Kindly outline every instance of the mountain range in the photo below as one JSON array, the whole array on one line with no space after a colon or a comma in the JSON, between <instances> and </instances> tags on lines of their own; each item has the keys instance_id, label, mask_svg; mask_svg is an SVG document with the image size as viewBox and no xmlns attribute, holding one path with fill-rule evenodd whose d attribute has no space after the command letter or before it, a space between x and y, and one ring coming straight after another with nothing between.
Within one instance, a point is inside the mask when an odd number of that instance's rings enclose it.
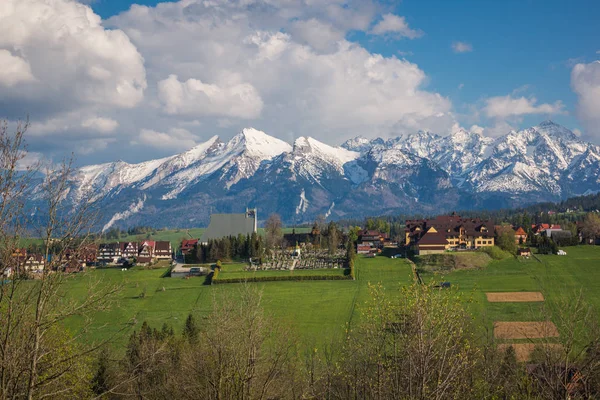
<instances>
[{"instance_id":1,"label":"mountain range","mask_svg":"<svg viewBox=\"0 0 600 400\"><path fill-rule=\"evenodd\" d=\"M264 220L271 213L279 213L286 224L310 222L320 215L336 219L403 213L434 214L456 209L490 209L523 205L544 201L552 201L600 191L600 147L581 140L572 132L550 120L536 126L494 138L463 130L444 136L424 131L385 140L359 137L347 141L337 148L310 137L298 137L292 145L253 128L244 129L229 141L222 141L216 136L178 155L134 164L119 161L79 168L69 183L69 191L64 200L75 203L90 199L102 210L101 227L144 225L159 227L207 226L211 212L242 212L247 207L258 207L259 219Z\"/></svg>"}]
</instances>

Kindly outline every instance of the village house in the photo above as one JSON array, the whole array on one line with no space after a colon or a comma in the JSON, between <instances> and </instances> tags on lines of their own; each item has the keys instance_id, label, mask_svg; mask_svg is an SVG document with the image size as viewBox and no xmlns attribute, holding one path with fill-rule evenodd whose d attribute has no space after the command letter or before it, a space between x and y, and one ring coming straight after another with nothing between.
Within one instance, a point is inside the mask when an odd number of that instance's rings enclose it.
<instances>
[{"instance_id":1,"label":"village house","mask_svg":"<svg viewBox=\"0 0 600 400\"><path fill-rule=\"evenodd\" d=\"M357 254L368 254L373 251L378 251L373 246L368 244L364 245L362 244L358 244L357 247Z\"/></svg>"},{"instance_id":2,"label":"village house","mask_svg":"<svg viewBox=\"0 0 600 400\"><path fill-rule=\"evenodd\" d=\"M534 235L539 235L548 230L561 230L561 226L559 225L545 223L542 223L538 224L533 224L531 228Z\"/></svg>"},{"instance_id":3,"label":"village house","mask_svg":"<svg viewBox=\"0 0 600 400\"><path fill-rule=\"evenodd\" d=\"M405 230L405 246L410 247L419 255L440 253L452 249L476 249L482 247L494 246L494 237L495 229L492 221L487 220L463 218L455 213L448 216L439 216L433 219L407 220Z\"/></svg>"},{"instance_id":4,"label":"village house","mask_svg":"<svg viewBox=\"0 0 600 400\"><path fill-rule=\"evenodd\" d=\"M359 233L357 244L357 254L380 253L384 246L392 244L387 233L382 233L378 231L374 230L369 230L365 229Z\"/></svg>"},{"instance_id":5,"label":"village house","mask_svg":"<svg viewBox=\"0 0 600 400\"><path fill-rule=\"evenodd\" d=\"M121 243L117 242L112 243L104 243L99 245L98 254L97 258L99 262L104 263L117 263L122 256Z\"/></svg>"},{"instance_id":6,"label":"village house","mask_svg":"<svg viewBox=\"0 0 600 400\"><path fill-rule=\"evenodd\" d=\"M38 273L44 270L46 264L43 255L39 254L28 254L25 258L24 265L24 271L29 272L34 272Z\"/></svg>"},{"instance_id":7,"label":"village house","mask_svg":"<svg viewBox=\"0 0 600 400\"><path fill-rule=\"evenodd\" d=\"M137 263L144 264L151 263L154 257L155 242L150 240L145 240L147 241L142 242L139 247L139 251L137 255Z\"/></svg>"},{"instance_id":8,"label":"village house","mask_svg":"<svg viewBox=\"0 0 600 400\"><path fill-rule=\"evenodd\" d=\"M187 255L194 253L199 241L198 239L184 239L181 244L180 250L181 250L182 255L186 256Z\"/></svg>"},{"instance_id":9,"label":"village house","mask_svg":"<svg viewBox=\"0 0 600 400\"><path fill-rule=\"evenodd\" d=\"M172 248L170 241L156 241L155 244L154 253L154 257L159 260L168 260L172 259L173 255Z\"/></svg>"},{"instance_id":10,"label":"village house","mask_svg":"<svg viewBox=\"0 0 600 400\"><path fill-rule=\"evenodd\" d=\"M139 253L140 247L139 243L137 242L123 242L125 243L121 243L122 255L123 258L130 258L137 257Z\"/></svg>"},{"instance_id":11,"label":"village house","mask_svg":"<svg viewBox=\"0 0 600 400\"><path fill-rule=\"evenodd\" d=\"M523 228L521 227L520 227L515 230L515 242L517 245L520 244L526 243L527 239L527 234Z\"/></svg>"}]
</instances>

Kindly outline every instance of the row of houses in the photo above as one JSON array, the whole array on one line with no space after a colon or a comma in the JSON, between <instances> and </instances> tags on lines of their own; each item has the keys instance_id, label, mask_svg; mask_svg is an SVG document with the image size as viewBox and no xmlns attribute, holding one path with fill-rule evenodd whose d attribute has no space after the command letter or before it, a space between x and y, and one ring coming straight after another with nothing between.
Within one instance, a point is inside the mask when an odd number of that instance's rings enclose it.
<instances>
[{"instance_id":1,"label":"row of houses","mask_svg":"<svg viewBox=\"0 0 600 400\"><path fill-rule=\"evenodd\" d=\"M9 265L5 270L5 275L12 275L13 272L22 273L37 273L42 272L45 268L51 264L51 269L69 273L79 271L97 261L97 257L98 247L92 243L75 249L67 249L59 254L50 254L46 256L39 253L22 248L15 249L12 255L13 265Z\"/></svg>"},{"instance_id":2,"label":"row of houses","mask_svg":"<svg viewBox=\"0 0 600 400\"><path fill-rule=\"evenodd\" d=\"M122 259L126 259L135 258L137 262L141 264L150 263L156 260L169 260L173 258L172 244L168 241L159 241L147 240L142 242L117 242L101 244L98 251L98 262L103 263L116 263Z\"/></svg>"},{"instance_id":3,"label":"row of houses","mask_svg":"<svg viewBox=\"0 0 600 400\"><path fill-rule=\"evenodd\" d=\"M376 254L381 252L384 247L389 246L395 246L398 244L391 240L388 234L383 232L380 232L376 230L364 230L359 233L357 244L357 254Z\"/></svg>"},{"instance_id":4,"label":"row of houses","mask_svg":"<svg viewBox=\"0 0 600 400\"><path fill-rule=\"evenodd\" d=\"M495 226L492 220L484 220L477 218L463 218L455 213L448 216L440 216L430 219L423 219L407 220L405 224L405 246L410 248L417 254L423 255L441 253L453 249L474 249L485 247L494 246L495 242Z\"/></svg>"}]
</instances>

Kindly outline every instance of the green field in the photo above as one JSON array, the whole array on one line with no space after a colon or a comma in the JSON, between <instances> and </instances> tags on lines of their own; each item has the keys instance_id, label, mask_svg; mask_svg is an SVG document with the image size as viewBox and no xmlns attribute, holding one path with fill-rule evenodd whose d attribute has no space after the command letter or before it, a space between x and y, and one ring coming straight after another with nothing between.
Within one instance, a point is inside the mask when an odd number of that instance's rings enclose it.
<instances>
[{"instance_id":1,"label":"green field","mask_svg":"<svg viewBox=\"0 0 600 400\"><path fill-rule=\"evenodd\" d=\"M600 310L600 247L566 247L567 256L536 256L540 259L521 260L513 258L491 262L484 268L452 271L447 273L421 273L424 281L448 281L463 294L468 308L472 311L477 326L490 329L494 321L524 321L541 319L541 303L488 303L485 297L485 291L541 291L550 305L564 296L571 296L583 287L586 300ZM302 341L321 344L341 338L348 323L355 324L360 320L361 308L369 299L368 283L381 282L390 296L399 296L401 287L412 283L411 267L406 260L383 257L368 259L358 256L355 270L356 280L252 283L262 289L265 312L292 326ZM106 338L120 331L114 346L121 347L131 331L145 320L157 328L166 321L179 332L188 313L194 312L201 321L211 311L211 303L215 294L222 294L235 300L239 293L239 284L204 285L205 277L186 279L162 278L167 269L145 270L137 267L127 271L116 269L93 270L72 277L66 291L75 299L85 297L89 281L99 281L103 284L120 283L124 287L118 298L118 306L107 312L97 313L94 318L97 329L91 332L94 339ZM230 264L223 267L223 275L232 277L245 273L241 264ZM80 321L73 320L68 322L70 329L77 330L81 325ZM255 273L289 274L289 271L260 271ZM316 270L320 273L344 273L335 270ZM144 291L145 297L138 297Z\"/></svg>"},{"instance_id":2,"label":"green field","mask_svg":"<svg viewBox=\"0 0 600 400\"><path fill-rule=\"evenodd\" d=\"M544 303L489 303L484 295L487 292L540 291L544 296L546 306L552 311L561 300L561 298L574 296L578 291L583 289L586 301L596 309L600 311L600 247L586 246L564 248L568 256L546 255L536 255L537 259L519 259L511 258L499 261L491 261L484 269L459 270L446 273L434 273L422 272L421 277L426 282L433 280L451 282L453 287L458 287L466 299L471 299L468 305L480 326L491 328L494 321L523 321L543 319L542 308Z\"/></svg>"},{"instance_id":3,"label":"green field","mask_svg":"<svg viewBox=\"0 0 600 400\"><path fill-rule=\"evenodd\" d=\"M146 270L137 267L127 271L116 269L98 269L74 276L68 283L67 292L75 299L86 296L89 282L99 281L103 284L118 283L123 285L123 290L118 297L118 306L107 312L97 313L94 318L96 328L90 332L95 341L120 333L115 340L115 346L122 346L131 331L145 320L152 326L160 327L164 322L171 324L176 330L180 330L188 314L193 311L200 319L210 312L213 296L219 292L235 299L239 291L239 284L229 284L208 286L204 285L205 277L199 277L190 279L162 278L167 269ZM389 292L399 294L401 285L411 284L412 278L410 266L405 260L388 258L366 259L359 257L356 263L357 280L326 281L278 282L254 283L263 290L263 303L266 313L292 326L302 341L322 343L342 336L347 323L357 321L360 317L360 307L369 298L368 283L382 282ZM233 274L240 273L239 266L225 265L223 271ZM74 331L80 328L81 321L71 320L68 327ZM327 273L343 273L343 270L333 269ZM138 297L144 291L145 297ZM305 270L301 273L313 272Z\"/></svg>"}]
</instances>

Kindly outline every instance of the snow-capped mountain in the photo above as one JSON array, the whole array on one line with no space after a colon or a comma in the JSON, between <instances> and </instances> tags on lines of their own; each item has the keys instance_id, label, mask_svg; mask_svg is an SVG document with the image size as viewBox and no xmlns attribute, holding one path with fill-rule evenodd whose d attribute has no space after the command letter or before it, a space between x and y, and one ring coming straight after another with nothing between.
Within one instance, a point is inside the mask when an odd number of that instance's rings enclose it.
<instances>
[{"instance_id":1,"label":"snow-capped mountain","mask_svg":"<svg viewBox=\"0 0 600 400\"><path fill-rule=\"evenodd\" d=\"M513 131L495 139L461 129L447 136L421 131L414 134L385 140L359 137L347 141L339 147L333 147L310 137L298 137L292 145L252 128L245 129L226 142L214 137L181 154L132 165L121 161L80 168L72 179L66 201L77 202L90 199L104 211L101 226L145 224L157 226L186 226L207 224L210 212L236 212L255 205L264 219L272 212L278 212L287 223L309 221L322 214L332 218L344 218L391 213L437 213L452 209L504 207L564 198L570 196L600 191L600 147L582 141L569 130L549 120L537 126L519 131Z\"/></svg>"}]
</instances>

